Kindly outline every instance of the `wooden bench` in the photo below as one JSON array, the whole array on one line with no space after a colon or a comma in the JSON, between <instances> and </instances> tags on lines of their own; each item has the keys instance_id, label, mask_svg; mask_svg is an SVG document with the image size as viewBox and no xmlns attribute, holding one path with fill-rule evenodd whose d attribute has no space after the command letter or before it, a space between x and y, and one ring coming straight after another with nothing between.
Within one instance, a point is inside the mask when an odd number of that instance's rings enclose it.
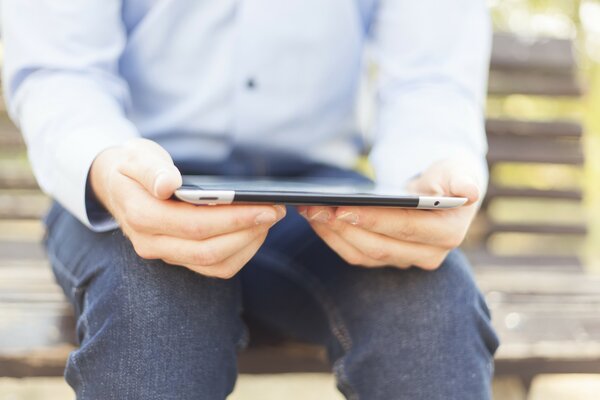
<instances>
[{"instance_id":1,"label":"wooden bench","mask_svg":"<svg viewBox=\"0 0 600 400\"><path fill-rule=\"evenodd\" d=\"M496 242L501 235L521 234L539 238L548 236L575 237L574 241L584 240L587 230L581 221L563 224L555 223L553 214L545 224L538 221L498 221L498 207L503 208L502 202L519 201L537 202L539 210L549 207L557 214L563 208L580 210L583 195L580 187L563 188L545 187L546 183L531 187L507 181L501 169L515 167L527 174L536 170L538 164L577 170L585 163L581 148L582 128L577 121L550 120L538 121L510 119L499 115L487 121L491 183L487 199L465 247L474 263L476 276L493 312L493 320L503 342L497 357L497 374L519 375L527 387L535 374L551 372L600 372L600 278L586 275L577 254L547 254L553 246L525 254L504 254L497 250ZM40 242L43 232L39 219L49 205L49 200L40 193L28 167L21 138L4 113L0 117L0 316L0 377L61 376L68 353L74 348L73 315L60 290L54 283ZM490 85L490 104L497 108L521 99L520 95L534 95L552 99L577 98L581 92L576 79L576 69L571 42L564 40L521 40L509 35L497 34L495 38ZM328 371L324 350L311 345L280 343L255 331L252 337L254 345L240 356L240 370L247 373L302 372Z\"/></svg>"}]
</instances>

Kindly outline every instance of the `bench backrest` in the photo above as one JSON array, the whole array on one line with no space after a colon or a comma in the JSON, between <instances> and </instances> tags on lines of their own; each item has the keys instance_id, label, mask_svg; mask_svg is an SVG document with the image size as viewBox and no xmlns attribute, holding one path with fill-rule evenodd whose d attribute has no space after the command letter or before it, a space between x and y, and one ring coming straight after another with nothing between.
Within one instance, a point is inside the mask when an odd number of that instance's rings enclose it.
<instances>
[{"instance_id":1,"label":"bench backrest","mask_svg":"<svg viewBox=\"0 0 600 400\"><path fill-rule=\"evenodd\" d=\"M582 220L582 188L574 179L581 171L585 158L581 147L582 125L576 120L554 119L537 120L489 117L486 124L489 144L488 160L490 171L490 184L486 200L466 246L470 251L471 257L476 265L550 266L579 268L581 264L577 250L588 230ZM489 88L490 107L502 108L510 104L528 106L533 102L558 103L578 98L582 92L577 79L577 67L572 42L568 40L554 39L527 40L506 34L495 34ZM565 242L571 243L571 247L558 253L552 247ZM512 247L510 256L496 247ZM563 214L576 214L574 218L565 218ZM512 236L512 241L501 239Z\"/></svg>"}]
</instances>

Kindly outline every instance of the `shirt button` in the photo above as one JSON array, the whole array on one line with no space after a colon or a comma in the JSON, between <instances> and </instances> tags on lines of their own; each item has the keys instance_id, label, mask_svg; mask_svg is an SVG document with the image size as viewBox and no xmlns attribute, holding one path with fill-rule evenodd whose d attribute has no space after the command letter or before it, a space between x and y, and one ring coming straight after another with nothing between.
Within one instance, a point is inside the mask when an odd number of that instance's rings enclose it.
<instances>
[{"instance_id":1,"label":"shirt button","mask_svg":"<svg viewBox=\"0 0 600 400\"><path fill-rule=\"evenodd\" d=\"M250 90L252 90L256 88L256 83L254 79L253 78L249 78L246 82L246 88Z\"/></svg>"}]
</instances>

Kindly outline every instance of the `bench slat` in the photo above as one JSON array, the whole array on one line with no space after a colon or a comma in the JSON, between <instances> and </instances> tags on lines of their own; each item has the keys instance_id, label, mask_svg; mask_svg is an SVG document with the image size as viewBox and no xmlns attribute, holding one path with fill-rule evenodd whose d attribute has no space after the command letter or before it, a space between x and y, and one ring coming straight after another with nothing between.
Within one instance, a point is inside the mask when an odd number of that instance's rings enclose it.
<instances>
[{"instance_id":1,"label":"bench slat","mask_svg":"<svg viewBox=\"0 0 600 400\"><path fill-rule=\"evenodd\" d=\"M0 171L0 189L17 189L40 190L37 183L30 168L19 165L15 165L4 162Z\"/></svg>"},{"instance_id":2,"label":"bench slat","mask_svg":"<svg viewBox=\"0 0 600 400\"><path fill-rule=\"evenodd\" d=\"M549 71L555 71L558 73L569 73L577 68L572 41L568 39L544 38L532 38L520 37L510 33L494 33L491 62L491 69L518 70L529 69Z\"/></svg>"},{"instance_id":3,"label":"bench slat","mask_svg":"<svg viewBox=\"0 0 600 400\"><path fill-rule=\"evenodd\" d=\"M526 266L551 271L567 271L582 272L583 268L580 258L574 255L548 255L542 254L520 255L502 255L492 254L486 250L466 250L467 255L472 264L479 269L484 270L501 266L505 269L516 270L522 269Z\"/></svg>"},{"instance_id":4,"label":"bench slat","mask_svg":"<svg viewBox=\"0 0 600 400\"><path fill-rule=\"evenodd\" d=\"M488 135L489 148L488 161L491 165L502 162L541 163L575 165L582 165L584 161L584 155L579 141L575 140L548 140L547 138L523 136L513 136L509 138L502 135Z\"/></svg>"},{"instance_id":5,"label":"bench slat","mask_svg":"<svg viewBox=\"0 0 600 400\"><path fill-rule=\"evenodd\" d=\"M44 260L46 257L45 251L43 245L39 242L10 241L2 240L0 243L0 260L4 259L13 260L18 258L32 260Z\"/></svg>"},{"instance_id":6,"label":"bench slat","mask_svg":"<svg viewBox=\"0 0 600 400\"><path fill-rule=\"evenodd\" d=\"M528 188L518 187L508 187L498 186L491 184L488 188L486 198L487 196L487 201L502 197L523 198L548 199L581 201L583 198L583 194L581 190L548 190Z\"/></svg>"},{"instance_id":7,"label":"bench slat","mask_svg":"<svg viewBox=\"0 0 600 400\"><path fill-rule=\"evenodd\" d=\"M487 230L487 234L490 235L498 233L527 233L550 234L581 235L588 234L587 226L583 224L560 225L540 224L528 224L506 223L492 223Z\"/></svg>"},{"instance_id":8,"label":"bench slat","mask_svg":"<svg viewBox=\"0 0 600 400\"><path fill-rule=\"evenodd\" d=\"M581 95L582 89L576 81L575 76L558 76L548 73L527 70L523 71L496 71L492 70L489 77L488 92L490 95L505 96L517 94L541 96L566 97L576 97Z\"/></svg>"},{"instance_id":9,"label":"bench slat","mask_svg":"<svg viewBox=\"0 0 600 400\"><path fill-rule=\"evenodd\" d=\"M48 197L36 190L28 190L10 191L4 190L0 192L0 219L40 219L46 212L49 208L51 203Z\"/></svg>"},{"instance_id":10,"label":"bench slat","mask_svg":"<svg viewBox=\"0 0 600 400\"><path fill-rule=\"evenodd\" d=\"M488 118L486 122L486 130L489 135L507 135L534 136L552 138L567 138L578 139L582 137L583 133L583 129L581 124L576 122L559 120L555 121L537 121L508 119Z\"/></svg>"}]
</instances>

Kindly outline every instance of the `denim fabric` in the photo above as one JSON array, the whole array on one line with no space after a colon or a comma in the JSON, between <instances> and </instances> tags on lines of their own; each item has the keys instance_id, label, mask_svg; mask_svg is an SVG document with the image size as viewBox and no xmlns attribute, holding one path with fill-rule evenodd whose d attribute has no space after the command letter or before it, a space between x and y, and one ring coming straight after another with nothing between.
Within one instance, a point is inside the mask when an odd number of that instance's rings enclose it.
<instances>
[{"instance_id":1,"label":"denim fabric","mask_svg":"<svg viewBox=\"0 0 600 400\"><path fill-rule=\"evenodd\" d=\"M80 399L224 399L233 389L236 378L236 354L248 341L244 320L256 321L276 334L326 346L339 389L348 399L490 399L490 384L493 371L493 356L498 344L484 300L475 285L467 261L458 251L452 252L439 270L428 272L418 269L401 270L392 268L368 269L348 265L314 234L305 220L290 207L287 217L273 228L262 248L241 273L231 280L220 280L204 277L183 268L139 258L121 231L94 234L56 203L47 217L47 248L55 275L76 310L79 348L70 355L64 375ZM306 165L297 170L288 168L289 175L349 176L364 179L355 173L327 167ZM217 166L179 166L188 173L225 172ZM269 172L269 168L248 162L245 171Z\"/></svg>"}]
</instances>

